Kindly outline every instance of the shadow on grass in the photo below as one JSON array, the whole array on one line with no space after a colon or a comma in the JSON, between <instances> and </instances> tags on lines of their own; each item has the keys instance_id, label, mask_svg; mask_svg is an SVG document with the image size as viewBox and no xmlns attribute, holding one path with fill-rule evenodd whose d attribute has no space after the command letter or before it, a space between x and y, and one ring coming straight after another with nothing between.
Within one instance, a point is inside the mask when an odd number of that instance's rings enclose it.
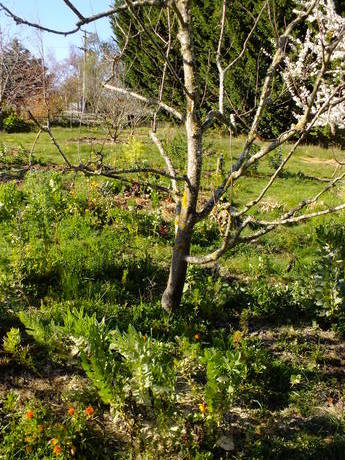
<instances>
[{"instance_id":1,"label":"shadow on grass","mask_svg":"<svg viewBox=\"0 0 345 460\"><path fill-rule=\"evenodd\" d=\"M285 425L265 434L253 443L253 447L248 449L246 458L259 458L271 460L344 460L345 456L345 436L344 427L329 417L314 417L307 420L285 420L280 422Z\"/></svg>"},{"instance_id":2,"label":"shadow on grass","mask_svg":"<svg viewBox=\"0 0 345 460\"><path fill-rule=\"evenodd\" d=\"M102 267L98 270L88 271L82 271L75 273L62 274L59 270L54 270L49 273L28 276L24 281L26 286L26 293L31 305L39 306L43 298L50 297L56 300L100 300L111 303L136 304L142 302L155 302L160 299L168 277L168 272L154 263L150 258L134 259L120 265L117 261Z\"/></svg>"}]
</instances>

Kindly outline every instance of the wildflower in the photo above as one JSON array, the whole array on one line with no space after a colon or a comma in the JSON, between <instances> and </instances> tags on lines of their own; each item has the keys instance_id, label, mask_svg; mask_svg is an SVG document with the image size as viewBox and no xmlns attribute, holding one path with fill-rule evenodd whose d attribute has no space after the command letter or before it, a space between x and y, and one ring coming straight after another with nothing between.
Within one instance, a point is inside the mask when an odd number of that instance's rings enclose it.
<instances>
[{"instance_id":1,"label":"wildflower","mask_svg":"<svg viewBox=\"0 0 345 460\"><path fill-rule=\"evenodd\" d=\"M200 402L199 407L200 412L204 414L205 412L206 414L207 407L205 403L201 403Z\"/></svg>"},{"instance_id":2,"label":"wildflower","mask_svg":"<svg viewBox=\"0 0 345 460\"><path fill-rule=\"evenodd\" d=\"M26 418L28 419L32 419L34 416L34 414L32 410L28 410L26 413Z\"/></svg>"},{"instance_id":3,"label":"wildflower","mask_svg":"<svg viewBox=\"0 0 345 460\"><path fill-rule=\"evenodd\" d=\"M52 438L49 442L51 445L56 446L58 443L59 442L57 438Z\"/></svg>"},{"instance_id":4,"label":"wildflower","mask_svg":"<svg viewBox=\"0 0 345 460\"><path fill-rule=\"evenodd\" d=\"M242 340L242 332L238 330L234 332L233 337L233 342L234 346L238 346L241 342Z\"/></svg>"},{"instance_id":5,"label":"wildflower","mask_svg":"<svg viewBox=\"0 0 345 460\"><path fill-rule=\"evenodd\" d=\"M147 338L146 335L143 335L143 338L144 342L145 342Z\"/></svg>"},{"instance_id":6,"label":"wildflower","mask_svg":"<svg viewBox=\"0 0 345 460\"><path fill-rule=\"evenodd\" d=\"M196 341L200 340L200 334L198 333L197 332L194 336L194 338Z\"/></svg>"},{"instance_id":7,"label":"wildflower","mask_svg":"<svg viewBox=\"0 0 345 460\"><path fill-rule=\"evenodd\" d=\"M73 416L75 412L74 406L73 408L72 406L68 408L68 414L71 416Z\"/></svg>"},{"instance_id":8,"label":"wildflower","mask_svg":"<svg viewBox=\"0 0 345 460\"><path fill-rule=\"evenodd\" d=\"M91 416L94 412L94 408L92 406L88 406L85 410L86 415Z\"/></svg>"},{"instance_id":9,"label":"wildflower","mask_svg":"<svg viewBox=\"0 0 345 460\"><path fill-rule=\"evenodd\" d=\"M55 445L54 450L53 448L53 453L57 455L58 455L62 452L62 448L58 445Z\"/></svg>"}]
</instances>

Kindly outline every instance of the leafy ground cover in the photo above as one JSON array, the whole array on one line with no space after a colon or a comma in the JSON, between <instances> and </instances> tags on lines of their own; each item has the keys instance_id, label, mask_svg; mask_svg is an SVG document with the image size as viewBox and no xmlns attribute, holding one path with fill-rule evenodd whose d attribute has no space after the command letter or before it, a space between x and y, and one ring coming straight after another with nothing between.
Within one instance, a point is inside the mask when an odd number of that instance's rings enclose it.
<instances>
[{"instance_id":1,"label":"leafy ground cover","mask_svg":"<svg viewBox=\"0 0 345 460\"><path fill-rule=\"evenodd\" d=\"M1 135L0 155L0 457L8 459L73 458L126 458L343 459L345 446L344 395L345 346L343 341L345 306L344 273L345 244L344 215L322 217L301 226L281 229L252 245L240 245L229 252L219 264L209 268L189 268L182 310L170 315L162 311L159 300L166 281L173 235L173 208L169 199L153 187L138 187L135 175L128 184L67 173L50 140L42 134L29 164L30 151L35 133ZM341 151L302 145L291 164L255 212L268 218L321 189L325 177L331 175ZM124 135L118 144L105 143L102 132L81 130L81 143L78 129L55 128L55 136L75 163L81 157L95 162L100 149L114 165L144 164L149 155L160 168L164 166L142 127L131 140ZM280 160L283 150L253 170L233 189L236 207L255 197ZM216 173L216 162L222 152L225 170L230 164L229 141L216 131L209 140L203 188L206 192L222 180ZM221 228L218 215L197 228L192 251L203 253L218 245ZM176 163L183 165L184 140L177 130L167 127L164 136ZM345 199L342 184L322 197L325 203L336 205ZM241 137L233 140L233 157L240 152ZM164 179L152 178L157 184L164 185Z\"/></svg>"}]
</instances>

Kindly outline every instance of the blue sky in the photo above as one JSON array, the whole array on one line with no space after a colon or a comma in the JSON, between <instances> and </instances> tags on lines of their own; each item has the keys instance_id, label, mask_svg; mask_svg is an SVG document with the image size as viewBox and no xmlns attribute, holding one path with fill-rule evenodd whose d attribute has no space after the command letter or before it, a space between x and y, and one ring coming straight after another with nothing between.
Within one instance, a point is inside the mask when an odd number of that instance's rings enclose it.
<instances>
[{"instance_id":1,"label":"blue sky","mask_svg":"<svg viewBox=\"0 0 345 460\"><path fill-rule=\"evenodd\" d=\"M3 0L4 5L13 11L16 15L24 18L29 21L38 22L43 25L57 29L65 30L72 29L78 19L68 8L62 0ZM69 50L72 45L81 46L82 42L82 32L78 32L77 34L67 37L44 33L43 38L46 55L48 50L52 50L57 60L62 60L68 56ZM38 48L38 44L37 32L26 26L18 26L0 10L0 27L6 34L11 36L16 35L30 51L35 52ZM72 2L84 16L88 16L92 14L106 10L111 6L111 0L72 0ZM112 36L109 20L106 18L84 27L88 31L97 33L102 40L107 40Z\"/></svg>"}]
</instances>

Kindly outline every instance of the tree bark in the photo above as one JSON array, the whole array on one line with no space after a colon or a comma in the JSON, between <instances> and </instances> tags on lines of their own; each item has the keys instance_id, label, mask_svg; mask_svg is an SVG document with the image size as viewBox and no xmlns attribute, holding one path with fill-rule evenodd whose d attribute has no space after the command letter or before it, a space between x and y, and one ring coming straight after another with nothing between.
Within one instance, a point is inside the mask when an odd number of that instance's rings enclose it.
<instances>
[{"instance_id":1,"label":"tree bark","mask_svg":"<svg viewBox=\"0 0 345 460\"><path fill-rule=\"evenodd\" d=\"M162 298L162 307L170 311L178 308L181 301L186 276L187 266L186 258L189 254L195 218L200 183L202 164L202 127L200 113L200 93L197 78L197 68L193 48L193 40L191 16L191 0L177 0L174 7L179 20L179 28L178 39L180 43L184 74L184 85L187 105L185 126L187 139L187 169L188 185L186 185L183 197L177 208L176 227L176 237L173 252L168 283Z\"/></svg>"},{"instance_id":2,"label":"tree bark","mask_svg":"<svg viewBox=\"0 0 345 460\"><path fill-rule=\"evenodd\" d=\"M170 311L177 309L181 302L186 277L187 267L186 256L189 255L192 232L190 229L184 231L180 231L175 241L172 258L169 277L167 285L162 297L162 306L165 310Z\"/></svg>"}]
</instances>

